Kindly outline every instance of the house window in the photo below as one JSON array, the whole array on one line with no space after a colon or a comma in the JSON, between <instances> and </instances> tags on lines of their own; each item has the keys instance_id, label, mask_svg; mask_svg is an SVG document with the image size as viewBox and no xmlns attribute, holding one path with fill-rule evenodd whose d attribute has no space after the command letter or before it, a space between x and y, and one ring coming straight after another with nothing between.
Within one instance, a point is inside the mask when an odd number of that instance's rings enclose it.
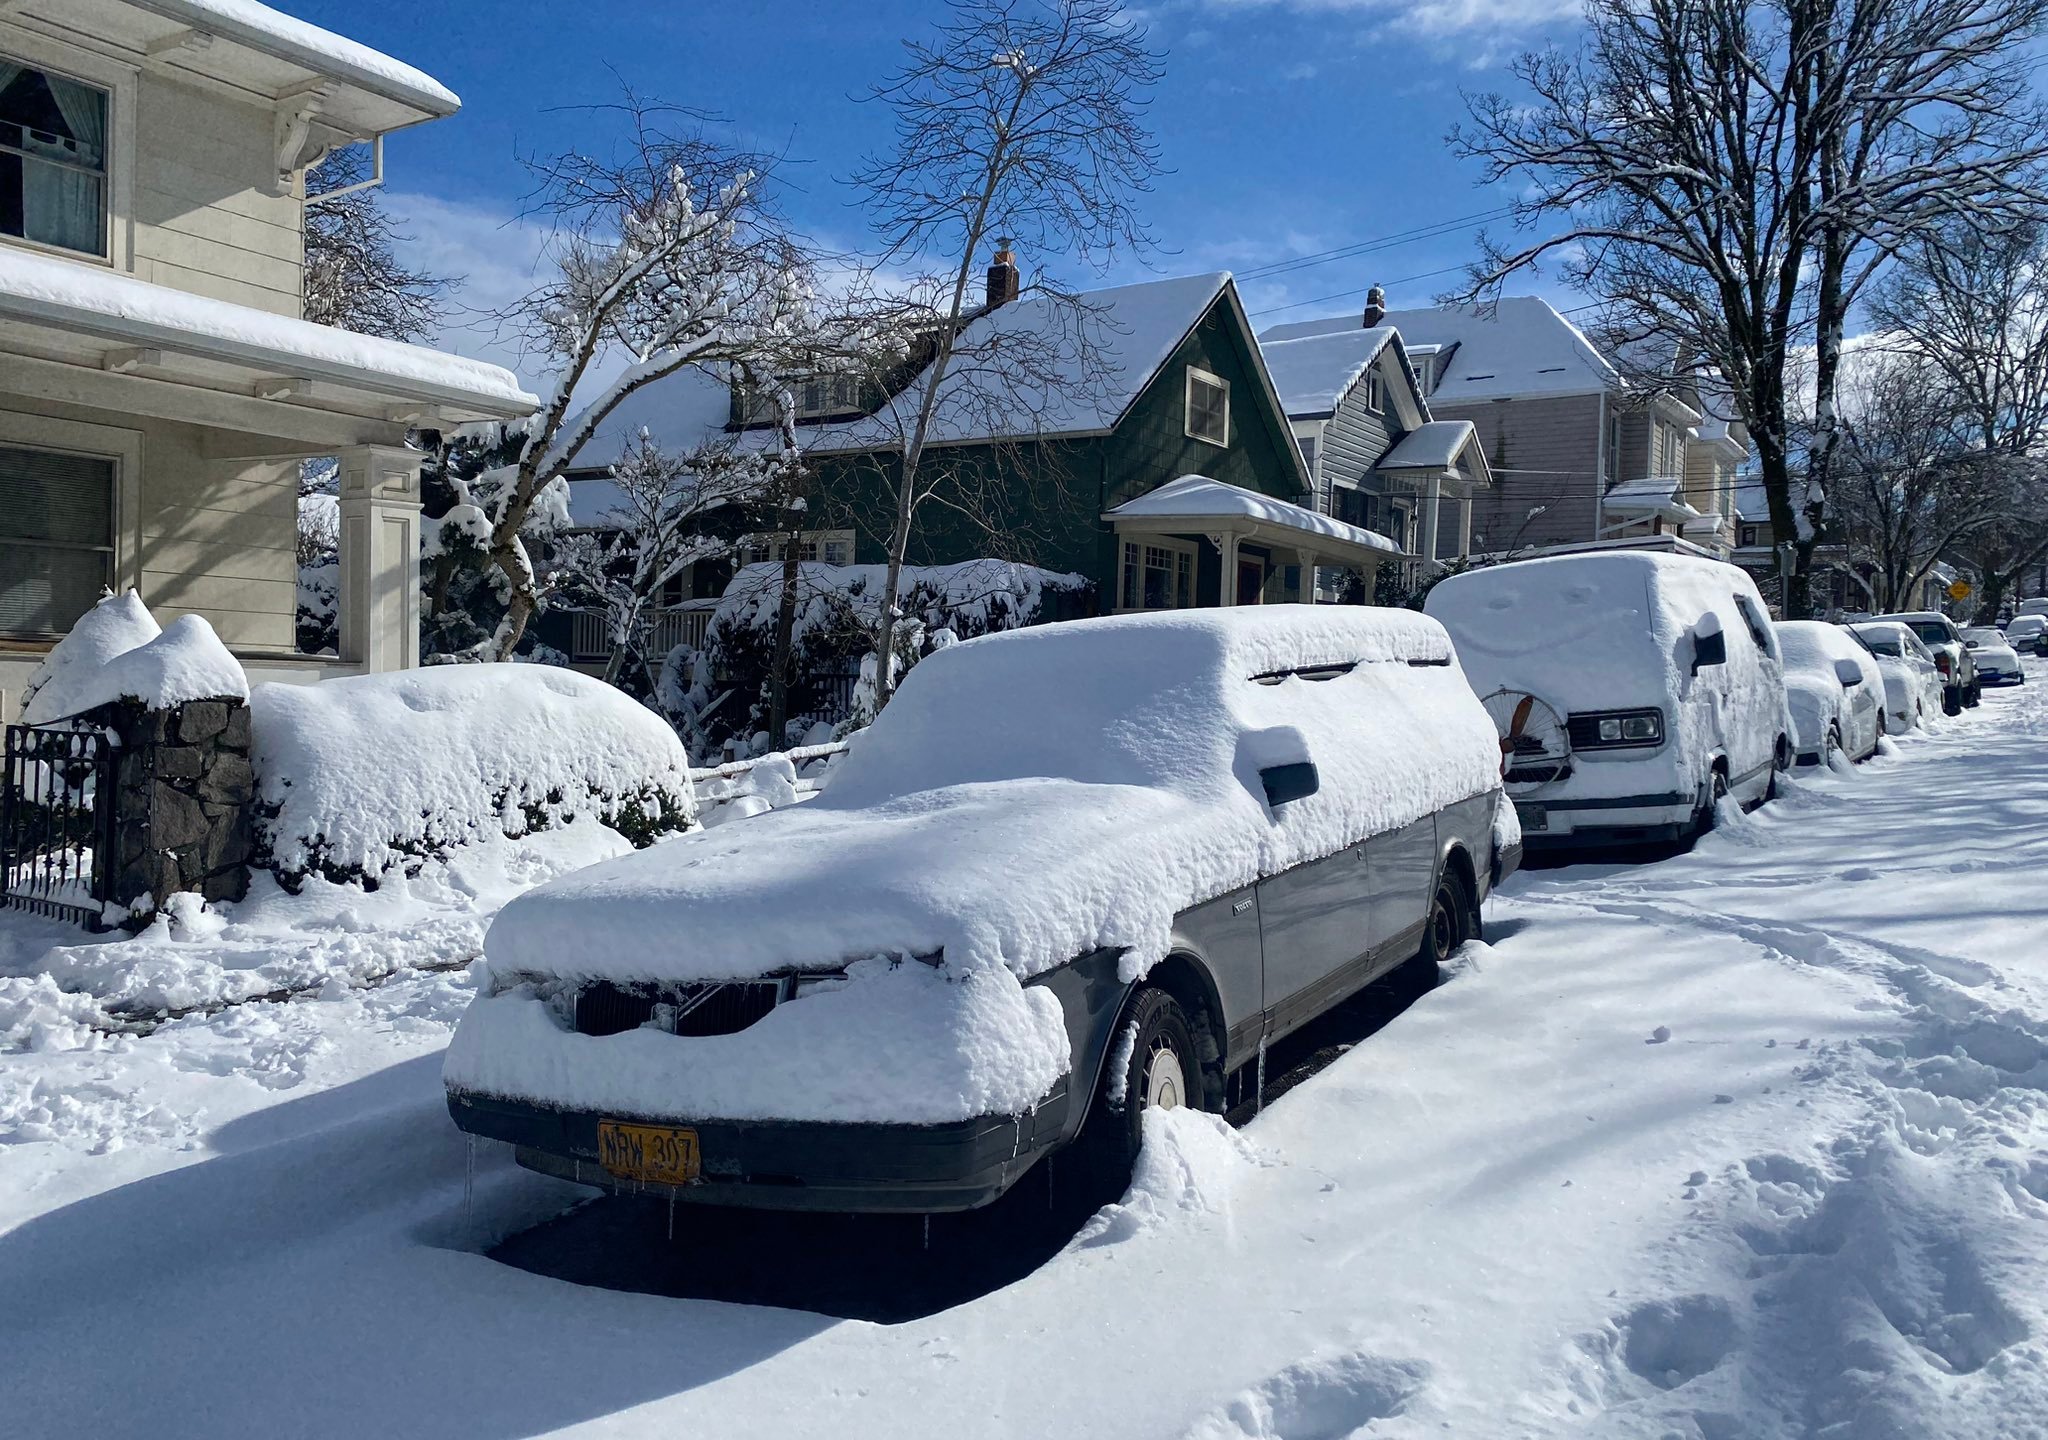
<instances>
[{"instance_id":1,"label":"house window","mask_svg":"<svg viewBox=\"0 0 2048 1440\"><path fill-rule=\"evenodd\" d=\"M1229 446L1228 382L1210 373L1189 367L1186 380L1186 432L1189 437L1224 447Z\"/></svg>"},{"instance_id":2,"label":"house window","mask_svg":"<svg viewBox=\"0 0 2048 1440\"><path fill-rule=\"evenodd\" d=\"M107 167L109 99L107 92L0 56L0 234L100 258L107 255Z\"/></svg>"},{"instance_id":3,"label":"house window","mask_svg":"<svg viewBox=\"0 0 2048 1440\"><path fill-rule=\"evenodd\" d=\"M1739 540L1740 545L1744 547L1753 547L1758 543L1757 534L1757 527L1753 525L1744 525L1740 527Z\"/></svg>"},{"instance_id":4,"label":"house window","mask_svg":"<svg viewBox=\"0 0 2048 1440\"><path fill-rule=\"evenodd\" d=\"M1193 607L1194 599L1195 550L1190 544L1160 539L1148 539L1143 541L1127 540L1122 543L1119 582L1119 608L1126 610L1161 610Z\"/></svg>"},{"instance_id":5,"label":"house window","mask_svg":"<svg viewBox=\"0 0 2048 1440\"><path fill-rule=\"evenodd\" d=\"M1365 376L1365 402L1368 410L1376 414L1384 413L1385 401L1383 379L1380 373L1375 369Z\"/></svg>"},{"instance_id":6,"label":"house window","mask_svg":"<svg viewBox=\"0 0 2048 1440\"><path fill-rule=\"evenodd\" d=\"M113 580L116 462L108 458L0 446L0 635L45 636L65 633L94 603Z\"/></svg>"},{"instance_id":7,"label":"house window","mask_svg":"<svg viewBox=\"0 0 2048 1440\"><path fill-rule=\"evenodd\" d=\"M865 409L866 388L859 377L850 375L791 378L786 382L795 403L795 419L806 420L857 414ZM746 424L773 424L779 421L778 392L774 388L746 393L745 408Z\"/></svg>"},{"instance_id":8,"label":"house window","mask_svg":"<svg viewBox=\"0 0 2048 1440\"><path fill-rule=\"evenodd\" d=\"M1317 439L1313 436L1299 436L1297 441L1305 467L1313 478L1315 473L1318 451Z\"/></svg>"},{"instance_id":9,"label":"house window","mask_svg":"<svg viewBox=\"0 0 2048 1440\"><path fill-rule=\"evenodd\" d=\"M822 561L827 564L841 565L851 563L853 548L853 531L833 531L829 532L802 532L791 542L783 537L766 535L749 536L739 546L740 564L752 564L784 560L792 548L796 559L803 562Z\"/></svg>"}]
</instances>

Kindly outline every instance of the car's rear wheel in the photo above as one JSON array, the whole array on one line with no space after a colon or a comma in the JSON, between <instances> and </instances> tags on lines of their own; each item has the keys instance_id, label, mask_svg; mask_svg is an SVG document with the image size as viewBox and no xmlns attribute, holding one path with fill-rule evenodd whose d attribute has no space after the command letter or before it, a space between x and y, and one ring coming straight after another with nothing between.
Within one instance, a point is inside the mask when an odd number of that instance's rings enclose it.
<instances>
[{"instance_id":1,"label":"car's rear wheel","mask_svg":"<svg viewBox=\"0 0 2048 1440\"><path fill-rule=\"evenodd\" d=\"M1071 1174L1090 1207L1115 1200L1128 1186L1142 1140L1142 1114L1148 1108L1202 1107L1204 1094L1198 1049L1191 1024L1178 1002L1164 990L1148 986L1137 990L1112 1036L1110 1055L1079 1137L1056 1159L1064 1171Z\"/></svg>"},{"instance_id":2,"label":"car's rear wheel","mask_svg":"<svg viewBox=\"0 0 2048 1440\"><path fill-rule=\"evenodd\" d=\"M1478 937L1479 927L1476 905L1461 875L1447 867L1438 879L1426 918L1421 946L1413 963L1424 979L1433 978L1443 963L1468 941Z\"/></svg>"},{"instance_id":3,"label":"car's rear wheel","mask_svg":"<svg viewBox=\"0 0 2048 1440\"><path fill-rule=\"evenodd\" d=\"M1707 799L1693 825L1693 833L1695 839L1713 830L1717 822L1719 802L1730 794L1726 773L1717 767L1711 772Z\"/></svg>"},{"instance_id":4,"label":"car's rear wheel","mask_svg":"<svg viewBox=\"0 0 2048 1440\"><path fill-rule=\"evenodd\" d=\"M1767 803L1779 798L1779 777L1792 768L1794 752L1788 738L1780 734L1775 743L1771 771L1762 803Z\"/></svg>"}]
</instances>

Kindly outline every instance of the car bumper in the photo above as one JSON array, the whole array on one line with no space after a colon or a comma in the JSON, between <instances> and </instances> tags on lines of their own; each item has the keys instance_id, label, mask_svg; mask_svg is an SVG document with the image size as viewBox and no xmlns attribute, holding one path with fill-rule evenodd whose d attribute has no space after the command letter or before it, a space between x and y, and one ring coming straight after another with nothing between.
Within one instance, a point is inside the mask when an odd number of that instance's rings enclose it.
<instances>
[{"instance_id":1,"label":"car bumper","mask_svg":"<svg viewBox=\"0 0 2048 1440\"><path fill-rule=\"evenodd\" d=\"M450 1093L447 1105L457 1126L467 1133L512 1144L519 1165L616 1194L779 1210L928 1213L974 1209L995 1200L1057 1143L1066 1111L1065 1082L1029 1114L985 1117L937 1125L656 1119L642 1123L689 1128L697 1133L702 1166L701 1179L681 1186L614 1177L599 1163L597 1134L600 1119L635 1120L634 1116L558 1110L494 1097Z\"/></svg>"},{"instance_id":2,"label":"car bumper","mask_svg":"<svg viewBox=\"0 0 2048 1440\"><path fill-rule=\"evenodd\" d=\"M1570 847L1662 842L1682 839L1694 820L1694 801L1677 791L1652 794L1539 801L1516 801L1525 845L1532 852Z\"/></svg>"}]
</instances>

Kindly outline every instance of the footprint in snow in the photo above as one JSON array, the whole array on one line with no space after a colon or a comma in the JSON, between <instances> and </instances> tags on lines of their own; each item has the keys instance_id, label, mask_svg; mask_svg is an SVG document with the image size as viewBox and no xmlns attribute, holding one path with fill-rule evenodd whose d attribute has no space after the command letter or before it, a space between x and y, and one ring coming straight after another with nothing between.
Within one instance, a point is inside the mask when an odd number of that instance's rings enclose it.
<instances>
[{"instance_id":1,"label":"footprint in snow","mask_svg":"<svg viewBox=\"0 0 2048 1440\"><path fill-rule=\"evenodd\" d=\"M1315 1357L1292 1365L1243 1392L1188 1430L1186 1440L1334 1440L1351 1435L1377 1420L1398 1416L1427 1380L1430 1368L1422 1361L1389 1359L1368 1354L1348 1353Z\"/></svg>"}]
</instances>

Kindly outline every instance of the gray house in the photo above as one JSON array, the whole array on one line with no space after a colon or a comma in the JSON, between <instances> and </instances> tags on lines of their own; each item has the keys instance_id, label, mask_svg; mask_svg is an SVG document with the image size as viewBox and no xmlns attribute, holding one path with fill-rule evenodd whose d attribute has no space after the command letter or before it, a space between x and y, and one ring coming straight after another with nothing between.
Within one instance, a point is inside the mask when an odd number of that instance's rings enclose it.
<instances>
[{"instance_id":1,"label":"gray house","mask_svg":"<svg viewBox=\"0 0 2048 1440\"><path fill-rule=\"evenodd\" d=\"M1276 345L1311 338L1391 329L1398 331L1422 398L1434 419L1468 421L1475 429L1493 483L1472 495L1470 542L1473 551L1493 553L1654 533L1682 533L1703 515L1687 498L1688 445L1704 415L1684 400L1680 387L1634 387L1567 318L1536 297L1507 297L1490 307L1385 311L1370 301L1362 315L1271 326L1260 338L1271 356Z\"/></svg>"},{"instance_id":2,"label":"gray house","mask_svg":"<svg viewBox=\"0 0 2048 1440\"><path fill-rule=\"evenodd\" d=\"M1470 553L1474 499L1493 483L1475 426L1467 419L1437 419L1418 387L1415 368L1395 327L1383 325L1260 343L1266 364L1314 484L1315 505L1320 512L1390 538L1408 557L1411 572L1427 562L1460 559ZM1322 575L1322 590L1338 588L1341 571Z\"/></svg>"}]
</instances>

